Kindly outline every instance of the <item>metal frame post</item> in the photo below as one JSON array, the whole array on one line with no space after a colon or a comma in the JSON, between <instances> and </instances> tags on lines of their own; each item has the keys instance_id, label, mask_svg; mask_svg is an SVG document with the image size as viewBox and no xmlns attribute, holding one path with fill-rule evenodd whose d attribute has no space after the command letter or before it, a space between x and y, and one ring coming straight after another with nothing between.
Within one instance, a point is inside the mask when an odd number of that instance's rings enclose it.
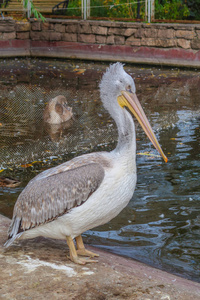
<instances>
[{"instance_id":1,"label":"metal frame post","mask_svg":"<svg viewBox=\"0 0 200 300\"><path fill-rule=\"evenodd\" d=\"M141 15L140 17L140 0L138 0L137 5L137 19L140 19Z\"/></svg>"},{"instance_id":2,"label":"metal frame post","mask_svg":"<svg viewBox=\"0 0 200 300\"><path fill-rule=\"evenodd\" d=\"M151 0L151 21L153 22L155 18L155 0Z\"/></svg>"},{"instance_id":3,"label":"metal frame post","mask_svg":"<svg viewBox=\"0 0 200 300\"><path fill-rule=\"evenodd\" d=\"M148 0L148 23L152 22L151 21L151 0Z\"/></svg>"},{"instance_id":4,"label":"metal frame post","mask_svg":"<svg viewBox=\"0 0 200 300\"><path fill-rule=\"evenodd\" d=\"M83 14L83 19L86 20L87 18L87 0L84 0L84 6L83 11L84 9Z\"/></svg>"},{"instance_id":5,"label":"metal frame post","mask_svg":"<svg viewBox=\"0 0 200 300\"><path fill-rule=\"evenodd\" d=\"M23 8L28 19L29 17L30 19L31 13L31 1L33 0L28 0L27 2L27 6L25 6L25 0L23 0Z\"/></svg>"},{"instance_id":6,"label":"metal frame post","mask_svg":"<svg viewBox=\"0 0 200 300\"><path fill-rule=\"evenodd\" d=\"M84 0L81 0L81 17L83 20L84 14Z\"/></svg>"},{"instance_id":7,"label":"metal frame post","mask_svg":"<svg viewBox=\"0 0 200 300\"><path fill-rule=\"evenodd\" d=\"M28 0L27 9L27 17L30 18L31 14L31 1L33 0Z\"/></svg>"},{"instance_id":8,"label":"metal frame post","mask_svg":"<svg viewBox=\"0 0 200 300\"><path fill-rule=\"evenodd\" d=\"M148 17L148 0L145 0L145 21L147 21Z\"/></svg>"},{"instance_id":9,"label":"metal frame post","mask_svg":"<svg viewBox=\"0 0 200 300\"><path fill-rule=\"evenodd\" d=\"M87 18L90 18L90 0L87 0Z\"/></svg>"}]
</instances>

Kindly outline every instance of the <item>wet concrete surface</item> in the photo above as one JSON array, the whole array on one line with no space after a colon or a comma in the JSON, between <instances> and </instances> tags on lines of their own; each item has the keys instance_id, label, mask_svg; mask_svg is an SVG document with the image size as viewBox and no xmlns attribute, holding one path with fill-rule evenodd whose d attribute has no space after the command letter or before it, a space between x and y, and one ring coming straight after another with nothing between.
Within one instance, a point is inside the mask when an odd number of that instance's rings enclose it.
<instances>
[{"instance_id":1,"label":"wet concrete surface","mask_svg":"<svg viewBox=\"0 0 200 300\"><path fill-rule=\"evenodd\" d=\"M200 300L200 284L145 265L134 260L128 259L102 251L96 248L86 247L95 251L100 255L97 263L88 264L83 266L76 265L67 258L68 250L65 241L38 238L33 240L23 241L16 242L12 247L5 249L3 245L7 238L7 232L10 220L0 214L0 280L1 284L0 289L1 299L14 299L18 300L31 299L72 299L74 300L97 299L101 300L108 299L161 300L170 300L174 299L187 300Z\"/></svg>"}]
</instances>

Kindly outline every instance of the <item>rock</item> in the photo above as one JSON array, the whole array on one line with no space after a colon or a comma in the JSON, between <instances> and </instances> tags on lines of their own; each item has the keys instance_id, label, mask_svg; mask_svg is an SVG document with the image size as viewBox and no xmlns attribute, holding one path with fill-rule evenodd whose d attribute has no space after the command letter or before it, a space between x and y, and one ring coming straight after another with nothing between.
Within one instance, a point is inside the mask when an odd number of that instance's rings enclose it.
<instances>
[{"instance_id":1,"label":"rock","mask_svg":"<svg viewBox=\"0 0 200 300\"><path fill-rule=\"evenodd\" d=\"M144 37L151 38L157 38L158 34L158 30L155 28L142 28L141 30L141 34L144 39Z\"/></svg>"},{"instance_id":2,"label":"rock","mask_svg":"<svg viewBox=\"0 0 200 300\"><path fill-rule=\"evenodd\" d=\"M67 24L65 27L65 32L70 33L77 33L78 31L78 24Z\"/></svg>"},{"instance_id":3,"label":"rock","mask_svg":"<svg viewBox=\"0 0 200 300\"><path fill-rule=\"evenodd\" d=\"M29 32L31 28L31 24L28 22L16 22L16 31L19 32Z\"/></svg>"},{"instance_id":4,"label":"rock","mask_svg":"<svg viewBox=\"0 0 200 300\"><path fill-rule=\"evenodd\" d=\"M50 39L50 35L51 31L43 31L39 32L35 31L31 31L30 34L31 39L35 41L35 40L40 41L38 40L45 41L49 41Z\"/></svg>"},{"instance_id":5,"label":"rock","mask_svg":"<svg viewBox=\"0 0 200 300\"><path fill-rule=\"evenodd\" d=\"M137 38L135 38L132 36L128 38L127 37L126 44L126 45L137 46L141 46L141 39Z\"/></svg>"},{"instance_id":6,"label":"rock","mask_svg":"<svg viewBox=\"0 0 200 300\"><path fill-rule=\"evenodd\" d=\"M2 299L18 299L22 300L29 299L54 299L83 300L87 299L104 300L118 300L122 299L133 300L151 299L158 300L162 299L171 300L177 299L180 300L199 300L200 284L179 277L150 267L136 261L108 253L91 247L86 247L100 254L98 263L88 264L84 266L76 265L67 259L68 251L67 246L65 241L55 240L40 238L24 241L19 241L9 248L4 250L3 245L6 240L6 234L10 221L9 219L0 215L0 269L1 295Z\"/></svg>"},{"instance_id":7,"label":"rock","mask_svg":"<svg viewBox=\"0 0 200 300\"><path fill-rule=\"evenodd\" d=\"M116 36L118 35L114 36L115 45L124 45L125 41L125 37L123 36Z\"/></svg>"},{"instance_id":8,"label":"rock","mask_svg":"<svg viewBox=\"0 0 200 300\"><path fill-rule=\"evenodd\" d=\"M112 34L116 35L120 36L120 35L124 36L125 30L124 28L118 28L110 27L108 31L108 35L114 35Z\"/></svg>"},{"instance_id":9,"label":"rock","mask_svg":"<svg viewBox=\"0 0 200 300\"><path fill-rule=\"evenodd\" d=\"M182 39L177 39L177 46L178 46L185 49L190 49L191 47L190 40Z\"/></svg>"},{"instance_id":10,"label":"rock","mask_svg":"<svg viewBox=\"0 0 200 300\"><path fill-rule=\"evenodd\" d=\"M158 29L158 38L167 39L173 39L175 35L175 33L173 29Z\"/></svg>"},{"instance_id":11,"label":"rock","mask_svg":"<svg viewBox=\"0 0 200 300\"><path fill-rule=\"evenodd\" d=\"M89 43L95 43L95 35L89 34L79 34L78 37L78 42Z\"/></svg>"},{"instance_id":12,"label":"rock","mask_svg":"<svg viewBox=\"0 0 200 300\"><path fill-rule=\"evenodd\" d=\"M200 39L194 39L191 43L191 48L196 50L200 50Z\"/></svg>"},{"instance_id":13,"label":"rock","mask_svg":"<svg viewBox=\"0 0 200 300\"><path fill-rule=\"evenodd\" d=\"M59 32L64 33L65 31L65 25L59 24L55 24L54 26L54 30L57 32Z\"/></svg>"},{"instance_id":14,"label":"rock","mask_svg":"<svg viewBox=\"0 0 200 300\"><path fill-rule=\"evenodd\" d=\"M60 41L61 39L62 34L59 32L50 32L50 33L49 37L50 41Z\"/></svg>"},{"instance_id":15,"label":"rock","mask_svg":"<svg viewBox=\"0 0 200 300\"><path fill-rule=\"evenodd\" d=\"M135 28L127 28L124 32L124 36L126 37L130 37L130 36L134 35L134 33L138 30Z\"/></svg>"},{"instance_id":16,"label":"rock","mask_svg":"<svg viewBox=\"0 0 200 300\"><path fill-rule=\"evenodd\" d=\"M92 26L92 33L99 35L107 35L107 27L96 26Z\"/></svg>"},{"instance_id":17,"label":"rock","mask_svg":"<svg viewBox=\"0 0 200 300\"><path fill-rule=\"evenodd\" d=\"M200 39L200 30L196 30L197 38Z\"/></svg>"},{"instance_id":18,"label":"rock","mask_svg":"<svg viewBox=\"0 0 200 300\"><path fill-rule=\"evenodd\" d=\"M4 40L11 40L16 38L16 32L4 32L2 35L1 39Z\"/></svg>"},{"instance_id":19,"label":"rock","mask_svg":"<svg viewBox=\"0 0 200 300\"><path fill-rule=\"evenodd\" d=\"M31 25L31 29L34 31L41 31L42 30L41 23L42 22L35 21L37 22L32 22Z\"/></svg>"},{"instance_id":20,"label":"rock","mask_svg":"<svg viewBox=\"0 0 200 300\"><path fill-rule=\"evenodd\" d=\"M15 31L15 22L14 20L10 20L6 19L7 20L1 20L0 25L0 32L10 32Z\"/></svg>"},{"instance_id":21,"label":"rock","mask_svg":"<svg viewBox=\"0 0 200 300\"><path fill-rule=\"evenodd\" d=\"M106 41L107 37L105 36L97 35L96 38L96 43L101 44L106 44Z\"/></svg>"},{"instance_id":22,"label":"rock","mask_svg":"<svg viewBox=\"0 0 200 300\"><path fill-rule=\"evenodd\" d=\"M75 33L63 33L62 35L62 39L63 41L72 42L77 42L77 34Z\"/></svg>"},{"instance_id":23,"label":"rock","mask_svg":"<svg viewBox=\"0 0 200 300\"><path fill-rule=\"evenodd\" d=\"M21 40L25 40L30 38L30 33L28 32L17 32L16 34L16 38Z\"/></svg>"},{"instance_id":24,"label":"rock","mask_svg":"<svg viewBox=\"0 0 200 300\"><path fill-rule=\"evenodd\" d=\"M176 47L176 40L174 39L162 39L148 38L145 38L141 39L141 44L142 46L157 47L161 47L165 48Z\"/></svg>"},{"instance_id":25,"label":"rock","mask_svg":"<svg viewBox=\"0 0 200 300\"><path fill-rule=\"evenodd\" d=\"M112 34L111 36L107 36L106 44L108 44L109 46L109 44L113 45L115 43L114 38L114 37Z\"/></svg>"},{"instance_id":26,"label":"rock","mask_svg":"<svg viewBox=\"0 0 200 300\"><path fill-rule=\"evenodd\" d=\"M91 27L89 23L85 23L84 25L84 23L80 23L79 26L79 30L78 31L79 33L88 34L92 33Z\"/></svg>"},{"instance_id":27,"label":"rock","mask_svg":"<svg viewBox=\"0 0 200 300\"><path fill-rule=\"evenodd\" d=\"M49 22L42 22L41 24L41 28L43 31L52 30L54 29L54 24Z\"/></svg>"},{"instance_id":28,"label":"rock","mask_svg":"<svg viewBox=\"0 0 200 300\"><path fill-rule=\"evenodd\" d=\"M144 29L143 28L139 28L136 30L135 37L138 38L142 38L144 35Z\"/></svg>"},{"instance_id":29,"label":"rock","mask_svg":"<svg viewBox=\"0 0 200 300\"><path fill-rule=\"evenodd\" d=\"M194 39L195 35L195 32L190 30L176 30L176 37L181 38L187 39L191 40Z\"/></svg>"}]
</instances>

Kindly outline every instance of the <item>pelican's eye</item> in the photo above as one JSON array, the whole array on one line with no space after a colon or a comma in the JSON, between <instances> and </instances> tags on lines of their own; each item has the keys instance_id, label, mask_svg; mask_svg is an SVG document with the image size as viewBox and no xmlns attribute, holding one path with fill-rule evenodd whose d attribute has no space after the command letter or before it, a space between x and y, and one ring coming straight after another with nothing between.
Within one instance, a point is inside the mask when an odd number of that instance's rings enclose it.
<instances>
[{"instance_id":1,"label":"pelican's eye","mask_svg":"<svg viewBox=\"0 0 200 300\"><path fill-rule=\"evenodd\" d=\"M131 87L129 84L126 88L126 92L127 91L131 93L132 92Z\"/></svg>"}]
</instances>

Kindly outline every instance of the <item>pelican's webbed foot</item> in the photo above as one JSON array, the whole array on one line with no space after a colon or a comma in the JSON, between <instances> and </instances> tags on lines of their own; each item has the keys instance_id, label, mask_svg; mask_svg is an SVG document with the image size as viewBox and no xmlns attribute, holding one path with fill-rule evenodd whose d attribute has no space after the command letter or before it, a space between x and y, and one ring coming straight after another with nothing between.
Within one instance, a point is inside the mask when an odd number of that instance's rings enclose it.
<instances>
[{"instance_id":1,"label":"pelican's webbed foot","mask_svg":"<svg viewBox=\"0 0 200 300\"><path fill-rule=\"evenodd\" d=\"M83 243L81 235L76 238L77 245L77 249L79 250L76 250L73 240L71 237L66 237L67 242L70 252L70 260L77 264L79 264L83 265L87 263L89 263L98 262L98 261L87 258L81 258L77 255L79 254L80 255L87 256L91 257L98 256L98 254L93 253L90 251L86 250Z\"/></svg>"},{"instance_id":2,"label":"pelican's webbed foot","mask_svg":"<svg viewBox=\"0 0 200 300\"><path fill-rule=\"evenodd\" d=\"M86 249L85 248L81 235L77 237L76 238L77 250L77 254L83 256L94 257L98 257L99 255L93 252Z\"/></svg>"}]
</instances>

